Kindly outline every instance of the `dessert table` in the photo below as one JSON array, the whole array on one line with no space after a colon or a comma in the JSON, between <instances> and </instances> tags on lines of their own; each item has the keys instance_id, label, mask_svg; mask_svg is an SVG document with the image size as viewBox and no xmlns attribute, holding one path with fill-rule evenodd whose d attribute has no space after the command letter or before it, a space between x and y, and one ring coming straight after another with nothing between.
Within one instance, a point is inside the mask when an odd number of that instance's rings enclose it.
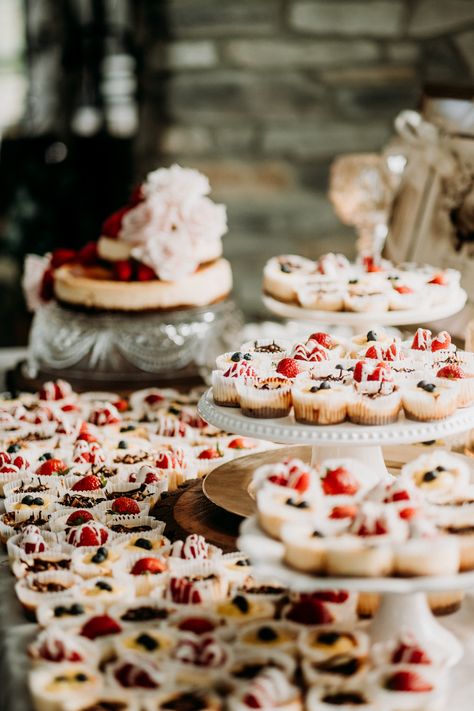
<instances>
[{"instance_id":1,"label":"dessert table","mask_svg":"<svg viewBox=\"0 0 474 711\"><path fill-rule=\"evenodd\" d=\"M0 554L0 709L7 711L31 711L32 707L25 681L29 664L25 650L37 633L37 625L26 621L14 592L14 578L10 572L6 553L2 550ZM442 619L442 624L455 635L464 647L464 655L460 662L451 672L448 696L450 706L458 711L470 711L474 694L474 679L471 671L474 660L474 594L468 592L461 608L457 613ZM176 497L170 496L165 508L169 516L174 513L175 503L179 500L182 507L181 513L176 515L172 523L179 528L181 522L185 521L193 507L203 507L204 518L215 523L216 511L218 511L222 538L215 542L225 548L231 547L235 538L237 517L218 509L207 502L208 509L202 502L201 482L195 482ZM5 372L26 356L26 349L0 349L0 380L5 389ZM229 527L226 531L225 516L229 516ZM167 515L160 510L160 518L167 519ZM192 516L188 525L194 526ZM196 532L205 534L204 529ZM194 520L199 521L199 515Z\"/></svg>"}]
</instances>

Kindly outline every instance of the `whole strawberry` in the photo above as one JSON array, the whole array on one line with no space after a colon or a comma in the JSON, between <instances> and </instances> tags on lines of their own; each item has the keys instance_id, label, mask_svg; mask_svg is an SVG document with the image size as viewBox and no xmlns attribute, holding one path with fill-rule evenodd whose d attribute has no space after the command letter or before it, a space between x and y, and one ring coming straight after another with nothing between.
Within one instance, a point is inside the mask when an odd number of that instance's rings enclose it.
<instances>
[{"instance_id":1,"label":"whole strawberry","mask_svg":"<svg viewBox=\"0 0 474 711\"><path fill-rule=\"evenodd\" d=\"M359 484L355 476L344 467L341 466L331 470L328 470L322 480L322 485L324 493L329 496L334 495L355 495L359 489Z\"/></svg>"},{"instance_id":2,"label":"whole strawberry","mask_svg":"<svg viewBox=\"0 0 474 711\"><path fill-rule=\"evenodd\" d=\"M120 497L115 499L112 505L112 510L115 514L124 515L136 515L140 513L140 507L136 501L128 497Z\"/></svg>"},{"instance_id":3,"label":"whole strawberry","mask_svg":"<svg viewBox=\"0 0 474 711\"><path fill-rule=\"evenodd\" d=\"M72 491L96 491L102 488L102 481L98 476L90 474L83 477L76 482L72 487Z\"/></svg>"},{"instance_id":4,"label":"whole strawberry","mask_svg":"<svg viewBox=\"0 0 474 711\"><path fill-rule=\"evenodd\" d=\"M135 563L130 571L132 575L159 574L166 570L166 564L161 560L157 558L149 557L144 557L135 562Z\"/></svg>"},{"instance_id":5,"label":"whole strawberry","mask_svg":"<svg viewBox=\"0 0 474 711\"><path fill-rule=\"evenodd\" d=\"M47 476L55 474L61 475L65 474L68 470L67 466L62 460L53 458L47 460L43 462L36 471L36 474L42 476Z\"/></svg>"},{"instance_id":6,"label":"whole strawberry","mask_svg":"<svg viewBox=\"0 0 474 711\"><path fill-rule=\"evenodd\" d=\"M286 377L291 379L296 377L300 373L300 369L297 360L292 358L284 358L279 361L276 369L278 373Z\"/></svg>"},{"instance_id":7,"label":"whole strawberry","mask_svg":"<svg viewBox=\"0 0 474 711\"><path fill-rule=\"evenodd\" d=\"M91 512L87 510L80 509L75 511L67 518L66 523L66 527L78 526L88 522L94 519L94 518Z\"/></svg>"},{"instance_id":8,"label":"whole strawberry","mask_svg":"<svg viewBox=\"0 0 474 711\"><path fill-rule=\"evenodd\" d=\"M461 379L465 377L465 374L461 367L457 365L452 364L442 367L437 373L437 377L441 378L456 379Z\"/></svg>"}]
</instances>

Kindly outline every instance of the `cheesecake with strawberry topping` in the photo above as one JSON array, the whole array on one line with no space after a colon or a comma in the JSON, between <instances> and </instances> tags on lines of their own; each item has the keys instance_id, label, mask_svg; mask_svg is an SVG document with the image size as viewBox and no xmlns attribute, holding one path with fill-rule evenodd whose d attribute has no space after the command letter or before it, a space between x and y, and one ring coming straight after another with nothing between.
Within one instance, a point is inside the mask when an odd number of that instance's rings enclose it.
<instances>
[{"instance_id":1,"label":"cheesecake with strawberry topping","mask_svg":"<svg viewBox=\"0 0 474 711\"><path fill-rule=\"evenodd\" d=\"M232 290L232 277L230 265L222 256L222 238L227 230L226 209L209 198L210 186L206 177L197 171L175 165L153 171L133 193L128 204L105 220L98 241L89 243L82 250L58 249L42 263L43 275L37 275L39 258L26 258L24 286L29 303L33 305L52 296L65 305L103 311L140 312L150 310L171 310L179 308L204 306L223 300Z\"/></svg>"}]
</instances>

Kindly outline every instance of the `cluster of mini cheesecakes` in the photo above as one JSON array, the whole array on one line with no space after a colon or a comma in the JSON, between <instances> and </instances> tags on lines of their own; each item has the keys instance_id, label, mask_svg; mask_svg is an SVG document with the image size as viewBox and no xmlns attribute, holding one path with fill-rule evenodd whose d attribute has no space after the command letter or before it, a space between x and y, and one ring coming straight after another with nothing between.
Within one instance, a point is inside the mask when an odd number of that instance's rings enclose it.
<instances>
[{"instance_id":1,"label":"cluster of mini cheesecakes","mask_svg":"<svg viewBox=\"0 0 474 711\"><path fill-rule=\"evenodd\" d=\"M457 349L447 331L433 334L429 330L419 328L412 338L403 341L381 329L373 329L348 339L337 338L325 332L314 332L305 341L293 343L278 339L247 342L236 351L219 355L212 375L213 397L216 404L229 407L239 407L245 416L260 418L286 417L293 410L295 420L304 424L325 425L338 424L346 420L363 425L382 425L395 422L403 412L407 418L422 421L439 420L474 402L474 355Z\"/></svg>"},{"instance_id":2,"label":"cluster of mini cheesecakes","mask_svg":"<svg viewBox=\"0 0 474 711\"><path fill-rule=\"evenodd\" d=\"M295 255L280 255L269 260L264 268L263 287L265 293L282 302L296 304L303 308L325 311L339 311L375 313L424 309L454 300L460 295L460 273L451 269L444 270L428 265L404 264L397 266L387 260L376 260L372 257L365 257L351 264L344 255L330 253L322 256L315 261Z\"/></svg>"},{"instance_id":3,"label":"cluster of mini cheesecakes","mask_svg":"<svg viewBox=\"0 0 474 711\"><path fill-rule=\"evenodd\" d=\"M29 618L37 620L40 630L28 650L31 661L29 681L33 705L37 711L94 711L223 710L268 709L321 711L346 705L393 711L417 698L434 708L443 698L447 660L437 650L427 649L406 631L382 647L372 648L366 634L357 627L357 595L335 590L299 595L270 582L255 582L248 560L240 553L226 554L197 534L173 542L166 537L163 523L152 516L152 509L166 492L193 477L202 475L212 463L268 446L256 440L226 435L205 424L195 412L196 393L186 397L172 390L145 390L124 398L112 393L74 393L66 382L47 382L39 393L0 402L0 478L6 512L0 517L0 534L8 554L17 596ZM299 479L298 488L304 487L305 473L297 469L290 474Z\"/></svg>"},{"instance_id":4,"label":"cluster of mini cheesecakes","mask_svg":"<svg viewBox=\"0 0 474 711\"><path fill-rule=\"evenodd\" d=\"M259 525L266 534L283 542L284 560L289 566L309 574L351 577L451 575L474 569L474 486L469 468L461 457L437 448L403 466L400 476L381 476L353 459L327 460L315 469L296 459L287 459L275 464L264 465L255 471L253 485L256 492Z\"/></svg>"}]
</instances>

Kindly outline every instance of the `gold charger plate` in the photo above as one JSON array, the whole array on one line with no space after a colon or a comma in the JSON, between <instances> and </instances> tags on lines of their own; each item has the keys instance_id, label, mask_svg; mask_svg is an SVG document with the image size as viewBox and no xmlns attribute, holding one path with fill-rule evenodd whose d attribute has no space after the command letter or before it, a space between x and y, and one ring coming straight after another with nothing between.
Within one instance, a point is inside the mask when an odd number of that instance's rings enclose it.
<instances>
[{"instance_id":1,"label":"gold charger plate","mask_svg":"<svg viewBox=\"0 0 474 711\"><path fill-rule=\"evenodd\" d=\"M211 471L204 479L202 487L206 497L218 506L230 512L243 517L248 517L256 513L255 502L250 489L252 475L256 468L264 464L276 463L286 456L297 457L308 463L311 461L312 447L305 445L285 446L259 453L240 457L224 464ZM387 468L391 471L398 471L404 463L429 450L429 446L417 445L399 445L383 448Z\"/></svg>"}]
</instances>

